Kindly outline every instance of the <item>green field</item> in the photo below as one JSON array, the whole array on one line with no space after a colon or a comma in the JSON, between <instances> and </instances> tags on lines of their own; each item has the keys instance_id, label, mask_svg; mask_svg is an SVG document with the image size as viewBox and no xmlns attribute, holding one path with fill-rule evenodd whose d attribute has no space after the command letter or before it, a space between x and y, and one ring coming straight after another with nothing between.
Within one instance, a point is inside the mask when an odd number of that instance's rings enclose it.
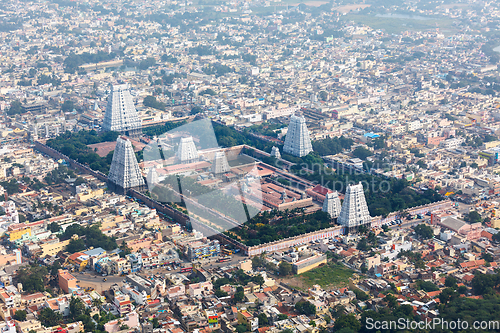
<instances>
[{"instance_id":1,"label":"green field","mask_svg":"<svg viewBox=\"0 0 500 333\"><path fill-rule=\"evenodd\" d=\"M447 18L434 18L430 17L426 20L412 19L411 17L407 18L384 17L380 17L370 14L349 14L342 16L343 20L351 21L367 25L374 29L384 29L386 33L392 33L397 34L407 30L420 31L439 28L442 33L455 31L457 29L452 25L453 21Z\"/></svg>"},{"instance_id":2,"label":"green field","mask_svg":"<svg viewBox=\"0 0 500 333\"><path fill-rule=\"evenodd\" d=\"M347 286L349 277L352 277L354 271L346 267L343 264L330 262L327 264L299 275L294 279L299 279L300 283L304 286L308 287L312 287L314 285L319 285L324 288L333 287L340 287Z\"/></svg>"}]
</instances>

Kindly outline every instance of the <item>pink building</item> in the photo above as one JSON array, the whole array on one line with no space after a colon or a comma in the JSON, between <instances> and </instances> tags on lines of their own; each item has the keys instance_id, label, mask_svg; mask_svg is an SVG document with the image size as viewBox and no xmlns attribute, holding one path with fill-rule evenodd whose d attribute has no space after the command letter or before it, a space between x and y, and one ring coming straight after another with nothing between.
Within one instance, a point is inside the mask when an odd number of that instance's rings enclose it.
<instances>
[{"instance_id":1,"label":"pink building","mask_svg":"<svg viewBox=\"0 0 500 333\"><path fill-rule=\"evenodd\" d=\"M105 331L109 333L114 333L122 330L124 330L126 325L130 331L139 326L139 320L138 315L136 312L132 312L128 314L123 318L122 318L108 322L104 326Z\"/></svg>"}]
</instances>

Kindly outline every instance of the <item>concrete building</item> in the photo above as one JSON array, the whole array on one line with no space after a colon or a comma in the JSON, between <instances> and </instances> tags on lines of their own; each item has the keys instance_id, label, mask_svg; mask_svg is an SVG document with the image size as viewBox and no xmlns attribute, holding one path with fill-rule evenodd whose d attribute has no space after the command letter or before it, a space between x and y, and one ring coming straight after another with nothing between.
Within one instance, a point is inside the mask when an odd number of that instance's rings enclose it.
<instances>
[{"instance_id":1,"label":"concrete building","mask_svg":"<svg viewBox=\"0 0 500 333\"><path fill-rule=\"evenodd\" d=\"M347 189L344 200L338 220L339 224L348 228L348 230L359 227L360 225L369 224L371 221L371 217L368 210L364 193L363 186L360 182L359 184L355 185L351 185L347 187Z\"/></svg>"},{"instance_id":2,"label":"concrete building","mask_svg":"<svg viewBox=\"0 0 500 333\"><path fill-rule=\"evenodd\" d=\"M189 137L181 138L179 144L178 150L177 150L175 159L177 163L181 163L183 164L188 163L192 163L198 161L199 155L195 145L192 137L190 135Z\"/></svg>"},{"instance_id":3,"label":"concrete building","mask_svg":"<svg viewBox=\"0 0 500 333\"><path fill-rule=\"evenodd\" d=\"M309 134L304 117L292 116L288 128L283 149L284 152L298 157L301 157L306 155L313 150Z\"/></svg>"},{"instance_id":4,"label":"concrete building","mask_svg":"<svg viewBox=\"0 0 500 333\"><path fill-rule=\"evenodd\" d=\"M329 214L331 218L337 218L340 214L341 208L341 204L340 200L338 196L338 192L334 192L332 193L327 193L324 200L323 205L322 211L327 213Z\"/></svg>"},{"instance_id":5,"label":"concrete building","mask_svg":"<svg viewBox=\"0 0 500 333\"><path fill-rule=\"evenodd\" d=\"M77 284L77 279L67 271L65 270L59 270L58 273L58 279L59 287L66 293L71 293L76 290L78 289Z\"/></svg>"},{"instance_id":6,"label":"concrete building","mask_svg":"<svg viewBox=\"0 0 500 333\"><path fill-rule=\"evenodd\" d=\"M217 257L220 253L220 245L218 240L209 240L205 238L199 241L197 241L187 244L187 255L190 260L194 260L199 259L210 257Z\"/></svg>"},{"instance_id":7,"label":"concrete building","mask_svg":"<svg viewBox=\"0 0 500 333\"><path fill-rule=\"evenodd\" d=\"M108 131L115 131L130 137L136 137L141 135L142 131L142 125L134 105L132 97L130 93L128 84L123 84L119 85L113 85L110 93L108 97L108 101L103 123L103 130Z\"/></svg>"},{"instance_id":8,"label":"concrete building","mask_svg":"<svg viewBox=\"0 0 500 333\"><path fill-rule=\"evenodd\" d=\"M292 266L292 271L296 274L300 274L306 272L319 266L322 264L326 264L327 260L327 258L326 254L317 254L301 260L296 261Z\"/></svg>"},{"instance_id":9,"label":"concrete building","mask_svg":"<svg viewBox=\"0 0 500 333\"><path fill-rule=\"evenodd\" d=\"M114 151L113 157L108 176L108 180L110 187L110 189L118 192L123 193L128 189L133 188L139 188L145 185L131 142L127 138L118 137L116 147Z\"/></svg>"}]
</instances>

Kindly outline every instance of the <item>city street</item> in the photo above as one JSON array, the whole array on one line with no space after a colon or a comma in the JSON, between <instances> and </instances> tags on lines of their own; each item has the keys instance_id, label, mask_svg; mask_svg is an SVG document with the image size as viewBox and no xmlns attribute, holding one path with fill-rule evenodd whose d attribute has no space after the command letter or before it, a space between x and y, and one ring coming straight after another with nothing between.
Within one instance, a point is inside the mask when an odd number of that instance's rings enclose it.
<instances>
[{"instance_id":1,"label":"city street","mask_svg":"<svg viewBox=\"0 0 500 333\"><path fill-rule=\"evenodd\" d=\"M83 273L82 274L78 273L73 273L78 280L77 284L81 287L86 288L93 288L99 292L109 289L110 286L114 284L122 284L125 278L124 276L108 276L104 277L107 279L104 283L102 276L93 274Z\"/></svg>"}]
</instances>

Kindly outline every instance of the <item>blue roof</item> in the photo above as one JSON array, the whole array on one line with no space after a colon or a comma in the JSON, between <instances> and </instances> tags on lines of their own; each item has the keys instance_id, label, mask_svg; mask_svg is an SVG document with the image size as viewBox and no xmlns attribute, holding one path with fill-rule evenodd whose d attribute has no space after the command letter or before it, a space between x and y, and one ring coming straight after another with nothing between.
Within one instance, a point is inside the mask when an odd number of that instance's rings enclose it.
<instances>
[{"instance_id":1,"label":"blue roof","mask_svg":"<svg viewBox=\"0 0 500 333\"><path fill-rule=\"evenodd\" d=\"M105 251L105 250L99 247L91 250L86 251L83 253L91 257L100 255L104 253Z\"/></svg>"},{"instance_id":2,"label":"blue roof","mask_svg":"<svg viewBox=\"0 0 500 333\"><path fill-rule=\"evenodd\" d=\"M366 137L373 138L377 138L381 136L379 135L374 133L368 132L369 133L365 133L364 136Z\"/></svg>"}]
</instances>

